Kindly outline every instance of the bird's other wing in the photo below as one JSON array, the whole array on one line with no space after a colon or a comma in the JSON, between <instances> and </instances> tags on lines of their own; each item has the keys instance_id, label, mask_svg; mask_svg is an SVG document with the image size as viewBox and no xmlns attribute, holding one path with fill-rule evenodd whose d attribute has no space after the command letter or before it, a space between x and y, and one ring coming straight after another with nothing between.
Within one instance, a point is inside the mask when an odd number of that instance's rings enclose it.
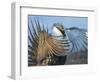
<instances>
[{"instance_id":1,"label":"bird's other wing","mask_svg":"<svg viewBox=\"0 0 100 82\"><path fill-rule=\"evenodd\" d=\"M87 32L85 30L75 27L71 27L73 28L66 29L66 33L68 37L72 44L71 48L70 53L76 53L82 51L80 50L84 51L87 50L88 42Z\"/></svg>"}]
</instances>

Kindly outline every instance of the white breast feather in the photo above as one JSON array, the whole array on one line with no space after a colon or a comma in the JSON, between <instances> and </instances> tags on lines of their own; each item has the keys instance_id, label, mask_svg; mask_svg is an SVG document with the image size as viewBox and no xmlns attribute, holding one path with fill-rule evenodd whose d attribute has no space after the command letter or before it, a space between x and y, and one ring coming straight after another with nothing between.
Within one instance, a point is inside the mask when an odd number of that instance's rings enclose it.
<instances>
[{"instance_id":1,"label":"white breast feather","mask_svg":"<svg viewBox=\"0 0 100 82\"><path fill-rule=\"evenodd\" d=\"M52 35L57 36L62 36L62 33L55 27L53 27L52 34Z\"/></svg>"}]
</instances>

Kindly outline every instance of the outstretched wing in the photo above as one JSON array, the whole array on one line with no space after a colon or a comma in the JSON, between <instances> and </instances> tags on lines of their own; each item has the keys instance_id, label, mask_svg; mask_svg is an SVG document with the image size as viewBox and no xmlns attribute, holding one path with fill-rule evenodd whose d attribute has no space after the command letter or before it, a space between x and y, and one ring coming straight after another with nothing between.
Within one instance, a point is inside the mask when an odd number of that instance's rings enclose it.
<instances>
[{"instance_id":1,"label":"outstretched wing","mask_svg":"<svg viewBox=\"0 0 100 82\"><path fill-rule=\"evenodd\" d=\"M29 22L28 23L28 64L29 66L36 65L36 56L37 50L39 39L39 33L41 30L40 25L38 20L37 22L34 18L35 25L32 20ZM37 28L37 29L36 30L36 28Z\"/></svg>"},{"instance_id":2,"label":"outstretched wing","mask_svg":"<svg viewBox=\"0 0 100 82\"><path fill-rule=\"evenodd\" d=\"M28 59L29 65L35 65L40 64L40 66L45 59L45 63L44 65L48 64L50 60L51 62L52 60L52 56L64 56L68 54L69 50L69 45L70 47L69 42L69 40L61 39L59 39L56 37L49 35L48 30L48 28L45 28L44 25L40 25L39 21L34 19L34 24L31 20L31 23L29 24L29 29L28 27L29 31L28 40L29 40L28 47ZM30 25L31 24L31 28Z\"/></svg>"},{"instance_id":3,"label":"outstretched wing","mask_svg":"<svg viewBox=\"0 0 100 82\"><path fill-rule=\"evenodd\" d=\"M73 53L77 53L78 52L87 50L88 42L87 32L85 30L74 27L71 28L67 29L66 28L66 33L68 37L72 44L70 52L72 54Z\"/></svg>"}]
</instances>

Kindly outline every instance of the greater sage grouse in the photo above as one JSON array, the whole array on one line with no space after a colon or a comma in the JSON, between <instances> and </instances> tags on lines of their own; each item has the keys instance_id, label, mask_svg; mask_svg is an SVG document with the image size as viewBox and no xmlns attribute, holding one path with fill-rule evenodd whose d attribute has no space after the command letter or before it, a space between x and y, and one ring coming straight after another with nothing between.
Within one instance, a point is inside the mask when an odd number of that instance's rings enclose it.
<instances>
[{"instance_id":1,"label":"greater sage grouse","mask_svg":"<svg viewBox=\"0 0 100 82\"><path fill-rule=\"evenodd\" d=\"M49 27L46 27L39 22L38 20L34 19L34 24L32 20L30 25L29 23L28 25L28 66L45 65L56 65L73 64L78 64L87 63L87 50L88 52L87 48L88 44L87 43L87 31L76 27L66 28L61 24L57 23L54 23L52 26L52 30L50 34L48 28ZM31 27L33 28L30 28Z\"/></svg>"}]
</instances>

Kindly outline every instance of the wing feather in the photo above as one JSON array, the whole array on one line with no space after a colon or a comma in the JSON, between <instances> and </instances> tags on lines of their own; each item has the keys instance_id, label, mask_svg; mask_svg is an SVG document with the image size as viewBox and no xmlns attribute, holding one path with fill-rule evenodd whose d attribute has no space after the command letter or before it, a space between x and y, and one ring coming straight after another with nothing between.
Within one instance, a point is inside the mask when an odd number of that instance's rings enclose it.
<instances>
[{"instance_id":1,"label":"wing feather","mask_svg":"<svg viewBox=\"0 0 100 82\"><path fill-rule=\"evenodd\" d=\"M87 41L88 43L88 38L86 34L86 31L83 30L78 28L69 28L71 29L66 29L66 33L68 37L72 44L72 46L70 52L70 53L74 53L79 52L82 50L84 51L87 50L88 45Z\"/></svg>"}]
</instances>

